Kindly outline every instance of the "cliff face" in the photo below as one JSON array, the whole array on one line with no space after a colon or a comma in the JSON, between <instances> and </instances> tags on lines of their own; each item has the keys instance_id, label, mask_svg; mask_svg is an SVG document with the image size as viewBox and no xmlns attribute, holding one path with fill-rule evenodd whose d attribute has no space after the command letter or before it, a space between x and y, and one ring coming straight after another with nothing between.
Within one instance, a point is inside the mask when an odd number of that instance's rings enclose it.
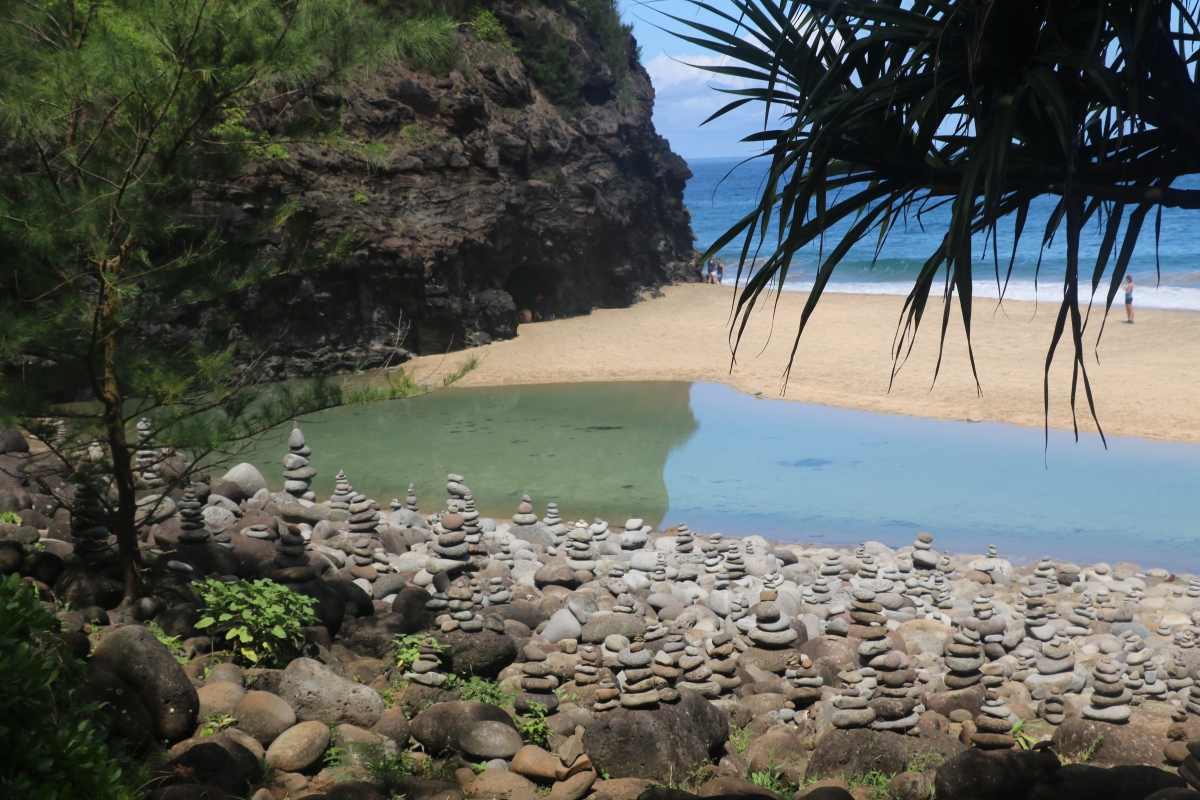
<instances>
[{"instance_id":1,"label":"cliff face","mask_svg":"<svg viewBox=\"0 0 1200 800\"><path fill-rule=\"evenodd\" d=\"M512 1L493 6L495 14L515 36L517 53L500 42L480 42L465 25L459 31L458 65L440 77L399 66L386 68L341 93L320 92L307 99L306 112L337 119L343 135L321 143L289 146L287 157L258 160L233 183L204 186L193 213L219 216L234 235L257 236L260 252L295 250L294 237L261 232L262 221L293 202L292 227L299 226L312 249L343 239L349 246L344 258L298 275L286 275L246 291L201 321L211 335L228 336L243 363L262 354L270 378L288 378L403 360L409 353L430 354L514 336L520 308L563 317L636 302L642 290L674 281L696 279L688 214L682 202L688 168L651 125L654 90L630 43L626 74L617 81L595 34L582 18ZM531 79L521 36L560 36L582 83L578 111L562 113Z\"/></svg>"}]
</instances>

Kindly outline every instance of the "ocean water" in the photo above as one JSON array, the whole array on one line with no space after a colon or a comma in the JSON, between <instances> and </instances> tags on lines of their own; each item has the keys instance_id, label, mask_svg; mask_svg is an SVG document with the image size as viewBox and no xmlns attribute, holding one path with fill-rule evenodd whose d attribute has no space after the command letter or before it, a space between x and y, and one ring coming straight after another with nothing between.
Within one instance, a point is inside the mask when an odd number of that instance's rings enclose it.
<instances>
[{"instance_id":1,"label":"ocean water","mask_svg":"<svg viewBox=\"0 0 1200 800\"><path fill-rule=\"evenodd\" d=\"M685 522L698 532L841 545L876 539L894 547L911 544L920 530L932 533L937 550L983 553L993 542L1004 556L1024 563L1043 555L1086 563L1127 561L1200 574L1200 492L1200 446L1110 436L1107 451L1095 435L1083 435L1077 445L1068 432L1051 431L1049 448L1043 448L1043 431L995 423L969 424L863 412L751 397L715 383L630 382L455 388L409 399L325 412L302 422L318 473L312 488L322 501L333 492L336 472L343 468L353 486L386 507L414 482L423 513L444 509L446 473L463 474L482 514L501 520L511 517L527 489L540 517L552 500L567 520L603 518L616 526L633 516L659 527ZM284 426L251 458L276 490L283 488L281 459L289 426Z\"/></svg>"},{"instance_id":2,"label":"ocean water","mask_svg":"<svg viewBox=\"0 0 1200 800\"><path fill-rule=\"evenodd\" d=\"M1200 212L1163 208L1157 251L1155 245L1155 213L1149 213L1142 228L1129 270L1135 281L1135 306L1200 311ZM876 235L870 234L836 267L828 291L901 295L907 295L923 263L937 247L949 226L949 205L924 213L919 221L913 216L892 230L875 259ZM699 249L704 250L753 208L767 170L766 162L723 159L690 159L693 174L684 191ZM1058 303L1061 299L1066 258L1063 232L1045 249L1040 248L1042 234L1057 199L1045 197L1033 201L1004 296L1008 299ZM974 238L974 293L978 298L999 298L991 242L981 235ZM820 261L817 246L804 250L788 275L785 290L809 290ZM1088 284L1080 299L1090 293L1090 279L1103 233L1093 222L1082 236L1080 275ZM1000 260L999 283L1003 285L1012 249L1013 218L1001 223L996 242ZM725 283L732 283L743 242L738 238L720 252L727 269ZM835 246L851 222L842 222L827 233L825 253ZM1115 253L1093 301L1104 306ZM1200 188L1200 176L1185 176L1174 183L1177 188ZM772 227L765 240L763 254L771 251L776 233ZM1123 295L1118 292L1113 306L1123 305Z\"/></svg>"}]
</instances>

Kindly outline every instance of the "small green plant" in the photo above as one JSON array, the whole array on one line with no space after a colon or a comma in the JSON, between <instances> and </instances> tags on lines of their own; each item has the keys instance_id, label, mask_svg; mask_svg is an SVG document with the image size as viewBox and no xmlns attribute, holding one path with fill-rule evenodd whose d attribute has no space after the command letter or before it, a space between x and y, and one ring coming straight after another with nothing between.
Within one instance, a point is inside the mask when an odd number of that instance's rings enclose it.
<instances>
[{"instance_id":1,"label":"small green plant","mask_svg":"<svg viewBox=\"0 0 1200 800\"><path fill-rule=\"evenodd\" d=\"M864 787L874 800L889 800L891 796L890 791L890 784L894 775L887 775L876 768L862 775L844 776L842 778L852 790Z\"/></svg>"},{"instance_id":2,"label":"small green plant","mask_svg":"<svg viewBox=\"0 0 1200 800\"><path fill-rule=\"evenodd\" d=\"M1041 739L1035 734L1030 732L1036 729L1046 731L1045 727L1037 723L1030 723L1027 719L1023 718L1014 724L1010 733L1016 741L1019 748L1023 750L1031 750Z\"/></svg>"},{"instance_id":3,"label":"small green plant","mask_svg":"<svg viewBox=\"0 0 1200 800\"><path fill-rule=\"evenodd\" d=\"M351 143L351 148L358 158L363 161L371 172L379 172L389 165L389 147L383 142L374 142L369 144L361 141Z\"/></svg>"},{"instance_id":4,"label":"small green plant","mask_svg":"<svg viewBox=\"0 0 1200 800\"><path fill-rule=\"evenodd\" d=\"M756 786L781 795L788 793L789 785L782 778L779 774L769 770L753 771L748 774L747 779Z\"/></svg>"},{"instance_id":5,"label":"small green plant","mask_svg":"<svg viewBox=\"0 0 1200 800\"><path fill-rule=\"evenodd\" d=\"M432 142L435 138L427 129L417 123L412 123L401 128L400 133L403 140L410 146L420 146Z\"/></svg>"},{"instance_id":6,"label":"small green plant","mask_svg":"<svg viewBox=\"0 0 1200 800\"><path fill-rule=\"evenodd\" d=\"M276 143L270 143L264 149L264 153L268 159L277 160L290 160L290 153L284 145Z\"/></svg>"},{"instance_id":7,"label":"small green plant","mask_svg":"<svg viewBox=\"0 0 1200 800\"><path fill-rule=\"evenodd\" d=\"M207 717L201 727L200 736L205 737L210 737L221 731L236 725L238 720L229 714L224 714L217 712L212 712Z\"/></svg>"},{"instance_id":8,"label":"small green plant","mask_svg":"<svg viewBox=\"0 0 1200 800\"><path fill-rule=\"evenodd\" d=\"M394 655L397 669L402 670L410 668L419 659L419 648L423 643L440 653L446 646L431 637L409 634L407 635L397 635L394 640L397 649Z\"/></svg>"},{"instance_id":9,"label":"small green plant","mask_svg":"<svg viewBox=\"0 0 1200 800\"><path fill-rule=\"evenodd\" d=\"M188 663L188 659L184 654L184 649L178 636L169 636L159 625L152 621L148 621L144 623L146 628L151 631L159 642L167 647L176 661L182 665Z\"/></svg>"},{"instance_id":10,"label":"small green plant","mask_svg":"<svg viewBox=\"0 0 1200 800\"><path fill-rule=\"evenodd\" d=\"M511 42L504 27L491 11L478 7L472 15L470 25L477 39L483 41L499 43L511 52L515 52L516 49Z\"/></svg>"},{"instance_id":11,"label":"small green plant","mask_svg":"<svg viewBox=\"0 0 1200 800\"><path fill-rule=\"evenodd\" d=\"M509 708L513 706L517 692L505 688L495 681L482 678L478 676L473 676L468 679L460 682L457 691L460 700L486 703L504 708Z\"/></svg>"},{"instance_id":12,"label":"small green plant","mask_svg":"<svg viewBox=\"0 0 1200 800\"><path fill-rule=\"evenodd\" d=\"M460 380L467 374L477 368L481 364L482 360L478 355L471 355L462 362L454 370L443 377L443 386L448 387Z\"/></svg>"},{"instance_id":13,"label":"small green plant","mask_svg":"<svg viewBox=\"0 0 1200 800\"><path fill-rule=\"evenodd\" d=\"M333 745L328 748L324 756L323 762L326 768L332 770L340 769L349 766L351 755L347 749L339 746Z\"/></svg>"},{"instance_id":14,"label":"small green plant","mask_svg":"<svg viewBox=\"0 0 1200 800\"><path fill-rule=\"evenodd\" d=\"M1104 735L1100 734L1087 748L1085 748L1079 756L1077 763L1084 764L1088 764L1094 756L1104 740Z\"/></svg>"},{"instance_id":15,"label":"small green plant","mask_svg":"<svg viewBox=\"0 0 1200 800\"><path fill-rule=\"evenodd\" d=\"M548 744L551 731L546 723L546 711L540 704L532 703L528 715L517 715L516 719L518 731L526 743L545 748Z\"/></svg>"},{"instance_id":16,"label":"small green plant","mask_svg":"<svg viewBox=\"0 0 1200 800\"><path fill-rule=\"evenodd\" d=\"M198 587L204 605L201 619L194 625L198 629L214 628L217 633L224 631L224 638L233 643L239 656L251 665L276 665L301 649L303 640L297 629L315 622L314 600L267 579L229 584L210 578Z\"/></svg>"},{"instance_id":17,"label":"small green plant","mask_svg":"<svg viewBox=\"0 0 1200 800\"><path fill-rule=\"evenodd\" d=\"M368 205L370 202L370 197L361 189L355 189L353 195L354 202L359 205Z\"/></svg>"},{"instance_id":18,"label":"small green plant","mask_svg":"<svg viewBox=\"0 0 1200 800\"><path fill-rule=\"evenodd\" d=\"M735 726L730 726L729 741L739 755L745 751L749 744L752 738L751 732L746 728Z\"/></svg>"},{"instance_id":19,"label":"small green plant","mask_svg":"<svg viewBox=\"0 0 1200 800\"><path fill-rule=\"evenodd\" d=\"M573 691L569 691L563 687L554 690L554 692L559 698L561 702L569 702L578 704L581 700L581 695L577 692Z\"/></svg>"},{"instance_id":20,"label":"small green plant","mask_svg":"<svg viewBox=\"0 0 1200 800\"><path fill-rule=\"evenodd\" d=\"M14 512L10 511L0 512L0 524L4 523L11 524L22 524L22 518Z\"/></svg>"},{"instance_id":21,"label":"small green plant","mask_svg":"<svg viewBox=\"0 0 1200 800\"><path fill-rule=\"evenodd\" d=\"M397 755L385 757L380 749L373 748L364 752L366 771L371 783L377 787L385 797L395 797L406 790L408 778L415 772L415 766L408 750L402 750Z\"/></svg>"}]
</instances>

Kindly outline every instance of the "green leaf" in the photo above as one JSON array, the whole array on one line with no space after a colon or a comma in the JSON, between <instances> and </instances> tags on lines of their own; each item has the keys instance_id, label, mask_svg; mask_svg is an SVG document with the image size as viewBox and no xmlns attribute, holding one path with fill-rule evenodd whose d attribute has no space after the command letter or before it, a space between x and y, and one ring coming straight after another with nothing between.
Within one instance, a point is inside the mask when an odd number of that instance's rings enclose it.
<instances>
[{"instance_id":1,"label":"green leaf","mask_svg":"<svg viewBox=\"0 0 1200 800\"><path fill-rule=\"evenodd\" d=\"M197 629L203 629L212 626L215 622L214 618L210 616L204 616L193 626Z\"/></svg>"},{"instance_id":2,"label":"green leaf","mask_svg":"<svg viewBox=\"0 0 1200 800\"><path fill-rule=\"evenodd\" d=\"M272 633L279 638L286 638L287 634L281 626L277 625L270 629Z\"/></svg>"}]
</instances>

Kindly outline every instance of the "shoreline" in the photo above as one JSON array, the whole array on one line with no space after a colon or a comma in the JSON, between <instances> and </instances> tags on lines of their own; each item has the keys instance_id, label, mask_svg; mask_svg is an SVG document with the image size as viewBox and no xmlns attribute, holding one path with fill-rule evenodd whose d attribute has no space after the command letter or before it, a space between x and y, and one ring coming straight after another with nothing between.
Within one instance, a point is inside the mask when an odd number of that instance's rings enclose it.
<instances>
[{"instance_id":1,"label":"shoreline","mask_svg":"<svg viewBox=\"0 0 1200 800\"><path fill-rule=\"evenodd\" d=\"M976 392L957 305L952 308L940 370L934 383L942 305L932 299L915 346L889 391L892 366L890 349L904 297L830 292L824 296L800 343L786 392L779 389L807 292L786 290L750 320L733 365L728 337L734 287L699 284L665 286L661 295L622 309L599 309L586 316L520 325L518 337L461 352L482 357L482 364L457 384L464 387L558 383L672 380L721 383L748 394L856 410L939 419L999 422L1034 428L1043 427L1043 369L1058 306L1007 300L1001 309L985 299L976 303L971 335L982 394ZM1096 358L1097 317L1085 332L1086 366L1104 435L1192 443L1200 442L1200 405L1193 400L1200 387L1200 313L1136 308L1136 326L1122 325L1123 308L1113 308ZM1070 341L1059 346L1050 375L1050 428L1072 430ZM419 379L439 381L463 360L454 354L411 359ZM1077 415L1080 433L1096 433L1080 382Z\"/></svg>"}]
</instances>

